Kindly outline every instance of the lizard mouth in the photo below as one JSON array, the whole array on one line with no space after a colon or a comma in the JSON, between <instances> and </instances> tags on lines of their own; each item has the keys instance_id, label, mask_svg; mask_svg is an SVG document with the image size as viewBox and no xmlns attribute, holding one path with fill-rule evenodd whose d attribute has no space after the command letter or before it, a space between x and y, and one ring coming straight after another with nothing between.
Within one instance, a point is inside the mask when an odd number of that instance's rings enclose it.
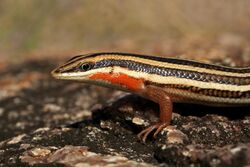
<instances>
[{"instance_id":1,"label":"lizard mouth","mask_svg":"<svg viewBox=\"0 0 250 167\"><path fill-rule=\"evenodd\" d=\"M56 78L59 76L60 76L61 73L59 72L61 72L60 68L57 68L51 71L51 75Z\"/></svg>"}]
</instances>

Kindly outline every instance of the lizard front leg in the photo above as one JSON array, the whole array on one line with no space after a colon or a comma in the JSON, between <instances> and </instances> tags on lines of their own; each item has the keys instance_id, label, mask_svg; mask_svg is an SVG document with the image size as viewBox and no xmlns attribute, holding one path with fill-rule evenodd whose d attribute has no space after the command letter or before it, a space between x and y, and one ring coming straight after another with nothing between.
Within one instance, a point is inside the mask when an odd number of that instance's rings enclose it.
<instances>
[{"instance_id":1,"label":"lizard front leg","mask_svg":"<svg viewBox=\"0 0 250 167\"><path fill-rule=\"evenodd\" d=\"M155 86L146 86L143 95L149 99L159 104L160 110L160 114L159 118L160 118L159 122L156 123L143 130L138 134L138 138L144 142L145 142L148 136L152 131L156 130L153 136L156 137L159 132L170 124L172 117L173 104L170 96L164 91L160 88Z\"/></svg>"}]
</instances>

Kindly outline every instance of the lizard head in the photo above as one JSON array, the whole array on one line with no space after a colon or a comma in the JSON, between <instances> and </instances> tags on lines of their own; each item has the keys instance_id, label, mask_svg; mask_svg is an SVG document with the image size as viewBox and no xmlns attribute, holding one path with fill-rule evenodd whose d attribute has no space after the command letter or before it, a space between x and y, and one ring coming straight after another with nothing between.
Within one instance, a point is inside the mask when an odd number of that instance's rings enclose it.
<instances>
[{"instance_id":1,"label":"lizard head","mask_svg":"<svg viewBox=\"0 0 250 167\"><path fill-rule=\"evenodd\" d=\"M118 89L133 90L141 89L143 86L143 80L138 76L136 76L137 72L128 69L128 62L125 55L121 56L120 54L110 53L97 53L93 54L82 55L76 56L69 60L64 64L60 66L51 72L52 76L58 79L71 80L76 80L99 85L106 86L118 87Z\"/></svg>"}]
</instances>

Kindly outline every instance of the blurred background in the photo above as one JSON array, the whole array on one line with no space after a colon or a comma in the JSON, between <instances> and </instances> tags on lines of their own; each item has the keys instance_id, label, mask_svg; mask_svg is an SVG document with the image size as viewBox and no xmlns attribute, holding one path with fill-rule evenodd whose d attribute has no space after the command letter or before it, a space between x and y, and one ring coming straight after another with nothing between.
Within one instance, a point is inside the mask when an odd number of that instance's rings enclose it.
<instances>
[{"instance_id":1,"label":"blurred background","mask_svg":"<svg viewBox=\"0 0 250 167\"><path fill-rule=\"evenodd\" d=\"M246 0L234 1L236 0L223 0L219 1L213 0L202 1L194 0L177 0L173 1L169 0L125 0L108 0L104 1L94 0L53 0L0 0L0 56L1 60L15 61L21 61L32 58L69 57L76 54L81 54L91 52L108 51L131 52L146 54L153 54L163 56L187 56L196 59L220 59L226 56L233 57L243 56L244 60L241 64L245 65L249 62L250 56L250 1Z\"/></svg>"}]
</instances>

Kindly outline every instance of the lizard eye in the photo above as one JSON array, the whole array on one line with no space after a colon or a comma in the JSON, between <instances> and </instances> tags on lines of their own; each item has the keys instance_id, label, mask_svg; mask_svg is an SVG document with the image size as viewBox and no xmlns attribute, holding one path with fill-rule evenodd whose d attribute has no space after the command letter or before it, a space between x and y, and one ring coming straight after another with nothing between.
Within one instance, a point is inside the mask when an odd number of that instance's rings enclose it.
<instances>
[{"instance_id":1,"label":"lizard eye","mask_svg":"<svg viewBox=\"0 0 250 167\"><path fill-rule=\"evenodd\" d=\"M83 71L87 71L91 69L93 65L88 63L85 63L80 65L80 70Z\"/></svg>"}]
</instances>

